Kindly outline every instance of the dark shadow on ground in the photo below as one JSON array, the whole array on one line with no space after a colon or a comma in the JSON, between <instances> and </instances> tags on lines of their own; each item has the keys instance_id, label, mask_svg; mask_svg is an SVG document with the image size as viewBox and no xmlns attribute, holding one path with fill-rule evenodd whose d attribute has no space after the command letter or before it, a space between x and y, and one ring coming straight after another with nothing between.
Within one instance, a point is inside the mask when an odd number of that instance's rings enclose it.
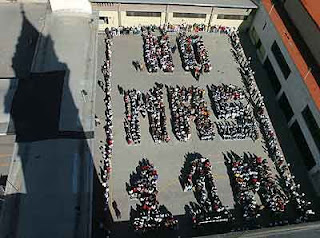
<instances>
[{"instance_id":1,"label":"dark shadow on ground","mask_svg":"<svg viewBox=\"0 0 320 238\"><path fill-rule=\"evenodd\" d=\"M287 162L291 164L290 168L292 173L296 178L296 181L301 184L301 191L305 193L307 198L312 202L313 208L317 215L315 219L320 220L320 202L319 198L316 194L308 175L307 169L303 162L303 158L290 130L284 115L276 99L276 94L274 86L272 86L272 81L268 76L267 72L263 65L260 61L256 52L256 48L252 43L248 34L250 22L249 24L244 21L240 28L240 33L239 35L241 44L245 53L246 57L251 57L251 67L255 73L255 79L258 87L264 97L264 101L274 129ZM250 17L249 22L254 17Z\"/></svg>"},{"instance_id":2,"label":"dark shadow on ground","mask_svg":"<svg viewBox=\"0 0 320 238\"><path fill-rule=\"evenodd\" d=\"M247 57L251 57L251 67L255 72L255 76L256 82L261 92L264 97L265 104L279 141L281 147L284 153L287 162L291 164L291 172L295 175L298 182L301 183L301 189L313 203L315 211L320 211L320 207L319 200L316 195L315 191L307 175L308 173L306 168L303 162L303 158L288 127L286 120L282 112L278 103L270 81L267 76L267 73L260 62L254 47L251 42L249 36L247 32L240 32L240 40L243 47L245 53Z\"/></svg>"},{"instance_id":3,"label":"dark shadow on ground","mask_svg":"<svg viewBox=\"0 0 320 238\"><path fill-rule=\"evenodd\" d=\"M6 113L10 113L15 130L17 154L15 158L20 157L22 170L20 179L24 179L25 189L14 186L15 181L11 181L11 194L6 196L0 219L0 236L4 238L11 238L24 236L33 238L51 237L55 238L62 234L68 237L88 237L90 230L90 201L91 191L90 178L93 161L90 148L86 140L88 135L80 125L77 131L60 131L59 126L61 116L60 112L62 96L73 99L69 87L69 66L59 60L54 49L54 43L50 36L41 35L26 17L22 5L21 9L22 19L22 29L16 46L16 50L12 62L12 66L15 72L15 77L19 79L18 86L10 108L9 96L6 95L4 108ZM45 54L51 56L50 64L57 70L38 73L31 73L31 65L35 50L37 39L46 42ZM74 100L68 103L68 116L79 125L79 115ZM77 153L77 167L73 166L74 158ZM91 139L93 134L88 133ZM77 181L75 186L73 178ZM96 171L92 171L96 177Z\"/></svg>"}]
</instances>

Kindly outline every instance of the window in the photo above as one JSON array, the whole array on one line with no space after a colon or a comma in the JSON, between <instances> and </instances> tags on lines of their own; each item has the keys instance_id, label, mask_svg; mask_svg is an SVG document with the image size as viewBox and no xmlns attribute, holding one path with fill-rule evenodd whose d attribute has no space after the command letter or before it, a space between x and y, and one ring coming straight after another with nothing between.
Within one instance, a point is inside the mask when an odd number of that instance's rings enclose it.
<instances>
[{"instance_id":1,"label":"window","mask_svg":"<svg viewBox=\"0 0 320 238\"><path fill-rule=\"evenodd\" d=\"M264 57L266 52L264 46L262 44L260 39L259 39L256 45L257 51L259 52L261 59L262 61Z\"/></svg>"},{"instance_id":2,"label":"window","mask_svg":"<svg viewBox=\"0 0 320 238\"><path fill-rule=\"evenodd\" d=\"M272 45L271 49L276 60L285 78L286 79L287 79L291 72L291 71L280 49L275 40L274 43Z\"/></svg>"},{"instance_id":3,"label":"window","mask_svg":"<svg viewBox=\"0 0 320 238\"><path fill-rule=\"evenodd\" d=\"M283 112L286 118L287 122L289 122L293 115L293 112L291 107L285 94L284 92L279 99L278 104L279 102L279 105Z\"/></svg>"},{"instance_id":4,"label":"window","mask_svg":"<svg viewBox=\"0 0 320 238\"><path fill-rule=\"evenodd\" d=\"M267 57L264 63L264 67L267 72L269 80L270 80L272 86L274 91L275 91L275 94L278 94L281 88L281 85L277 76L270 61L268 57Z\"/></svg>"},{"instance_id":5,"label":"window","mask_svg":"<svg viewBox=\"0 0 320 238\"><path fill-rule=\"evenodd\" d=\"M173 17L178 18L200 18L204 19L206 18L206 14L192 13L182 13L174 12L173 15Z\"/></svg>"},{"instance_id":6,"label":"window","mask_svg":"<svg viewBox=\"0 0 320 238\"><path fill-rule=\"evenodd\" d=\"M290 128L291 131L298 147L304 160L304 163L308 170L312 169L312 167L316 164L312 154L309 148L304 136L298 123L295 121Z\"/></svg>"},{"instance_id":7,"label":"window","mask_svg":"<svg viewBox=\"0 0 320 238\"><path fill-rule=\"evenodd\" d=\"M310 109L308 105L307 105L302 112L302 115L312 136L319 151L320 151L320 129Z\"/></svg>"},{"instance_id":8,"label":"window","mask_svg":"<svg viewBox=\"0 0 320 238\"><path fill-rule=\"evenodd\" d=\"M104 16L99 16L99 22L103 24L103 23L108 24L109 24L109 20L108 17Z\"/></svg>"},{"instance_id":9,"label":"window","mask_svg":"<svg viewBox=\"0 0 320 238\"><path fill-rule=\"evenodd\" d=\"M218 14L217 19L222 19L237 20L243 20L247 19L247 16L241 15L232 15Z\"/></svg>"},{"instance_id":10,"label":"window","mask_svg":"<svg viewBox=\"0 0 320 238\"><path fill-rule=\"evenodd\" d=\"M254 45L256 45L259 40L259 37L254 27L252 27L250 32L251 34L250 35Z\"/></svg>"},{"instance_id":11,"label":"window","mask_svg":"<svg viewBox=\"0 0 320 238\"><path fill-rule=\"evenodd\" d=\"M263 27L262 30L266 30L265 29L267 25L267 22L265 22Z\"/></svg>"},{"instance_id":12,"label":"window","mask_svg":"<svg viewBox=\"0 0 320 238\"><path fill-rule=\"evenodd\" d=\"M266 53L265 49L254 27L252 27L249 32L250 37L254 45L256 46L259 58L262 61L263 60Z\"/></svg>"},{"instance_id":13,"label":"window","mask_svg":"<svg viewBox=\"0 0 320 238\"><path fill-rule=\"evenodd\" d=\"M260 48L262 44L260 39L259 39L256 45L256 48L259 49Z\"/></svg>"},{"instance_id":14,"label":"window","mask_svg":"<svg viewBox=\"0 0 320 238\"><path fill-rule=\"evenodd\" d=\"M148 12L132 11L127 11L126 14L126 16L142 17L159 17L161 16L161 12Z\"/></svg>"}]
</instances>

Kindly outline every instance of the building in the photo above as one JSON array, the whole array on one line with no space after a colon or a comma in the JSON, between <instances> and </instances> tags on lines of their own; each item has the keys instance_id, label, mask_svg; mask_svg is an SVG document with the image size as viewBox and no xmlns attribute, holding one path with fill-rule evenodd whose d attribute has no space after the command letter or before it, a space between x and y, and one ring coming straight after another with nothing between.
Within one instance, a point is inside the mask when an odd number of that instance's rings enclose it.
<instances>
[{"instance_id":1,"label":"building","mask_svg":"<svg viewBox=\"0 0 320 238\"><path fill-rule=\"evenodd\" d=\"M319 32L320 14L320 2L312 0L285 0L281 1L261 0L257 11L252 21L249 33L251 39L257 49L258 56L267 71L279 104L287 120L287 124L291 131L303 158L311 180L318 194L320 194L320 123L320 72L319 68L320 50L320 36Z\"/></svg>"},{"instance_id":2,"label":"building","mask_svg":"<svg viewBox=\"0 0 320 238\"><path fill-rule=\"evenodd\" d=\"M213 25L217 24L221 25L239 27L243 21L248 17L252 10L258 7L250 0L240 0L236 1L232 0L199 0L195 1L191 0L175 0L173 1L165 0L91 0L93 9L99 12L99 29L103 30L107 27L130 26L147 25L151 24L160 25L167 23L175 25L184 23L191 24L197 23L198 24Z\"/></svg>"}]
</instances>

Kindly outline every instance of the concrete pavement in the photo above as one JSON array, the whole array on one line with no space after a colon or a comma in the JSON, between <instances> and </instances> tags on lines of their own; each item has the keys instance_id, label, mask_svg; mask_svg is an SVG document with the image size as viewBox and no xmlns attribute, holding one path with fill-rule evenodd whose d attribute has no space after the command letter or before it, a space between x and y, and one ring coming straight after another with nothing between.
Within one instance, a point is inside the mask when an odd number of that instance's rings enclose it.
<instances>
[{"instance_id":1,"label":"concrete pavement","mask_svg":"<svg viewBox=\"0 0 320 238\"><path fill-rule=\"evenodd\" d=\"M178 177L187 153L197 152L210 159L219 195L223 203L232 209L234 205L233 196L222 153L231 150L240 154L247 151L266 157L261 141L254 142L250 140L238 141L224 141L217 135L215 141L199 141L193 122L191 140L185 143L178 142L173 135L170 120L170 113L166 91L164 97L166 109L168 131L172 140L167 144L154 144L148 129L148 120L141 119L141 129L142 135L141 144L134 146L127 146L123 125L124 113L124 104L123 99L118 90L119 85L125 90L134 88L145 91L153 87L156 82L171 85L189 86L194 85L203 88L211 84L230 83L242 86L240 76L231 55L229 44L225 36L204 34L204 42L209 51L209 55L214 68L212 72L201 77L198 83L189 72L185 72L182 68L178 50L173 56L175 70L173 74L160 72L151 75L146 72L136 72L131 63L134 59L143 61L142 40L141 36L122 36L114 38L112 49L112 76L111 80L112 88L111 94L113 114L113 125L114 145L112 161L112 173L110 181L110 202L116 201L121 212L121 218L116 218L114 211L110 208L114 220L113 233L114 237L124 237L130 234L128 226L130 207L135 208L136 201L130 201L126 192L125 183L129 181L129 174L134 170L141 158L146 157L155 164L159 175L158 187L159 191L159 202L167 207L179 219L180 227L179 235L184 237L193 234L185 214L185 206L195 199L192 192L183 192ZM101 125L96 128L96 137L95 162L96 170L99 171L101 156L98 149L99 141L106 139ZM98 86L96 100L96 114L103 122L104 114L104 106L103 102L104 92ZM105 48L103 40L104 36L100 35L98 43L98 53L97 78L102 78L100 66L103 61ZM212 120L217 121L210 106L209 108ZM172 46L175 42L175 35L171 35L170 39ZM210 104L207 94L205 100Z\"/></svg>"}]
</instances>

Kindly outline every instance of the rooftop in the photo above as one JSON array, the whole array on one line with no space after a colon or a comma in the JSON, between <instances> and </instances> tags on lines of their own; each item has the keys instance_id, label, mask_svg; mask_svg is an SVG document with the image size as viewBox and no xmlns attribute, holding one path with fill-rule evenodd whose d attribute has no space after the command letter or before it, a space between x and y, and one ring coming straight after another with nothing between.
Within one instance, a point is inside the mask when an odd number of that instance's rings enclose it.
<instances>
[{"instance_id":1,"label":"rooftop","mask_svg":"<svg viewBox=\"0 0 320 238\"><path fill-rule=\"evenodd\" d=\"M262 0L262 3L269 15L285 46L290 56L295 64L309 91L311 96L315 103L318 109L320 108L320 89L314 76L312 71L307 64L305 60L299 50L295 42L295 40L290 33L287 28L279 14L277 10L273 5L271 0Z\"/></svg>"},{"instance_id":2,"label":"rooftop","mask_svg":"<svg viewBox=\"0 0 320 238\"><path fill-rule=\"evenodd\" d=\"M314 0L300 0L303 6L318 26L319 28L320 24L320 1Z\"/></svg>"},{"instance_id":3,"label":"rooftop","mask_svg":"<svg viewBox=\"0 0 320 238\"><path fill-rule=\"evenodd\" d=\"M249 8L257 8L257 6L250 0L196 0L198 1L190 0L90 0L91 2L104 3L108 2L112 3L139 4L161 4L182 5L203 6L225 7Z\"/></svg>"}]
</instances>

